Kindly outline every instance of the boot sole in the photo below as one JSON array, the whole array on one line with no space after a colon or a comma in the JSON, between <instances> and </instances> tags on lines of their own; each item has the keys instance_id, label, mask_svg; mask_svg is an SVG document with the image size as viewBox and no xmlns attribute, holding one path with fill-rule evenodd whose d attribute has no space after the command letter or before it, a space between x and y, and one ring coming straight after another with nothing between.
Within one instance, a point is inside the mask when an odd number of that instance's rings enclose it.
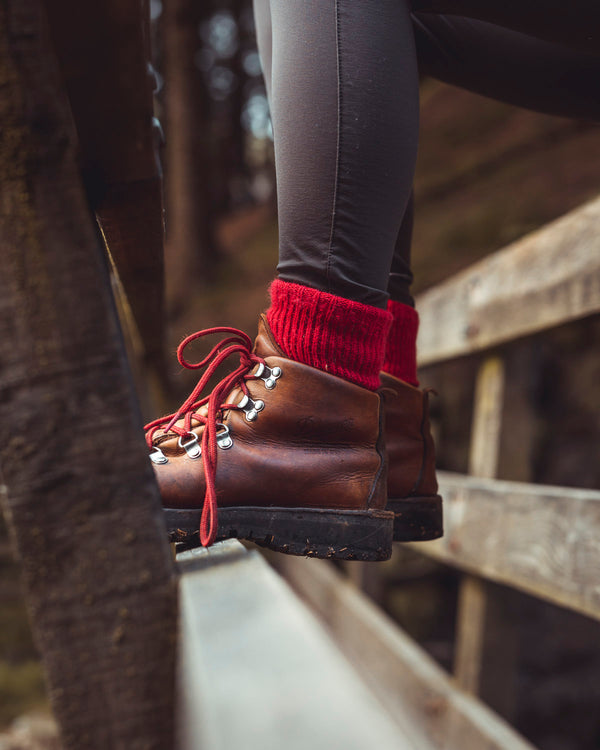
<instances>
[{"instance_id":1,"label":"boot sole","mask_svg":"<svg viewBox=\"0 0 600 750\"><path fill-rule=\"evenodd\" d=\"M438 496L414 497L399 499L389 499L385 510L394 512L393 540L401 542L432 540L443 536L443 525L442 498Z\"/></svg>"},{"instance_id":2,"label":"boot sole","mask_svg":"<svg viewBox=\"0 0 600 750\"><path fill-rule=\"evenodd\" d=\"M251 541L260 546L288 554L320 558L368 561L384 561L391 557L394 514L388 510L346 511L342 510L233 507L219 509L217 539L237 538ZM201 510L165 509L165 518L170 542L183 542L187 546L198 546Z\"/></svg>"}]
</instances>

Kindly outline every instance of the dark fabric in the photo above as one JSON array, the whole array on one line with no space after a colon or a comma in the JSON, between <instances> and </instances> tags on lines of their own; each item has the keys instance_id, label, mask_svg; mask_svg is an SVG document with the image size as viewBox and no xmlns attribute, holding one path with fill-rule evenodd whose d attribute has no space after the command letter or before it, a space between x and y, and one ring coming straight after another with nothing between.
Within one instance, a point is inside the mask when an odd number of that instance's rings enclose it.
<instances>
[{"instance_id":1,"label":"dark fabric","mask_svg":"<svg viewBox=\"0 0 600 750\"><path fill-rule=\"evenodd\" d=\"M424 0L410 5L403 0L303 0L255 0L257 35L270 100L274 131L280 230L279 278L383 308L389 298L411 305L410 245L412 230L412 182L416 157L418 124L418 71L480 94L547 113L600 121L600 45L596 36L600 26L600 3L576 0L575 5L555 0L525 0L515 5L496 0Z\"/></svg>"}]
</instances>

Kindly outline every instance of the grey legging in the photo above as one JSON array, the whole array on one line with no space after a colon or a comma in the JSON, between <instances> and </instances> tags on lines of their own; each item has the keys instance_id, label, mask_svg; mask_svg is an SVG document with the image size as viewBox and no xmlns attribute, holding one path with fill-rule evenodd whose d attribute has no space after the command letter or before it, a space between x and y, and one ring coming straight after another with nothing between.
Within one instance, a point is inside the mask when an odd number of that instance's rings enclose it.
<instances>
[{"instance_id":1,"label":"grey legging","mask_svg":"<svg viewBox=\"0 0 600 750\"><path fill-rule=\"evenodd\" d=\"M258 43L270 102L274 133L280 232L279 278L384 308L389 297L411 305L410 245L412 226L412 184L418 140L418 72L488 96L543 112L600 121L600 4L594 0L524 0L513 4L498 0L456 0L407 3L403 0L254 0Z\"/></svg>"}]
</instances>

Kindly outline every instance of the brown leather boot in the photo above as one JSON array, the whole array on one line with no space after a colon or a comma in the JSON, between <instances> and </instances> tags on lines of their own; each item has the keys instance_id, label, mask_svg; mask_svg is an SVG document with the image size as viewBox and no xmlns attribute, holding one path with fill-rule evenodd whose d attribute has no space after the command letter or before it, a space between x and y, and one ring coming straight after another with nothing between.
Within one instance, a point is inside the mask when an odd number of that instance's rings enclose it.
<instances>
[{"instance_id":1,"label":"brown leather boot","mask_svg":"<svg viewBox=\"0 0 600 750\"><path fill-rule=\"evenodd\" d=\"M290 554L358 560L385 560L391 555L393 513L384 509L387 501L387 468L382 433L380 395L313 367L286 358L275 342L263 315L253 351L248 337L234 329L214 329L192 336L180 347L179 360L186 365L181 349L193 338L215 331L235 334L213 350L203 363L214 360L188 400L175 414L147 425L147 440L165 508L166 521L171 540L207 544L217 539L235 537ZM240 366L203 399L198 398L216 363L234 352L240 355Z\"/></svg>"},{"instance_id":2,"label":"brown leather boot","mask_svg":"<svg viewBox=\"0 0 600 750\"><path fill-rule=\"evenodd\" d=\"M382 386L381 391L385 404L385 441L389 460L388 479L388 498L387 509L394 512L394 541L423 541L437 538L443 535L442 500L438 493L438 486L435 473L435 451L430 429L428 397L428 392L420 390L389 374L382 372L380 377Z\"/></svg>"}]
</instances>

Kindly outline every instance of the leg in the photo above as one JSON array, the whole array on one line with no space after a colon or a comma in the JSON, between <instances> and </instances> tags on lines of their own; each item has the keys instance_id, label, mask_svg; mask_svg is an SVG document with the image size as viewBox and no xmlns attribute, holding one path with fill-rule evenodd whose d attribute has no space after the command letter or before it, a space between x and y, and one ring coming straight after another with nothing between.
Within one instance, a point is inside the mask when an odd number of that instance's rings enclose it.
<instances>
[{"instance_id":1,"label":"leg","mask_svg":"<svg viewBox=\"0 0 600 750\"><path fill-rule=\"evenodd\" d=\"M388 276L401 216L411 191L417 141L418 89L414 43L408 6L401 0L307 0L300 2L259 0L256 5L258 36L271 100L274 131L280 223L279 277L271 286L272 305L262 320L254 348L246 335L228 328L194 334L179 348L179 362L194 369L214 360L180 410L147 426L147 440L167 510L167 524L176 538L188 539L200 525L200 542L209 544L219 537L238 536L290 553L353 559L385 559L391 552L394 513L387 509L387 473L379 385L391 315L386 309ZM401 531L411 539L423 538L424 515L435 520L429 534L441 533L439 498L427 498L426 506L403 509ZM418 446L424 423L422 393L412 388L411 424L417 435L417 454L408 469L415 495L421 494L423 449ZM201 365L186 364L183 346L212 331L230 334ZM240 356L240 365L202 399L202 393L217 365L232 353Z\"/></svg>"},{"instance_id":2,"label":"leg","mask_svg":"<svg viewBox=\"0 0 600 750\"><path fill-rule=\"evenodd\" d=\"M600 55L575 49L565 44L553 43L484 21L456 16L438 15L433 11L412 13L420 72L456 86L515 105L554 115L600 121L600 98L595 94L600 74ZM412 204L408 205L397 239L388 288L390 296L389 308L394 317L384 369L405 381L416 384L415 344L418 321L416 313L410 309L414 304L409 290L412 277L410 266L410 245L412 229ZM547 18L543 30L548 36L550 27L558 34L557 22ZM444 7L464 10L468 3L445 2ZM566 42L577 38L575 31L567 27ZM442 2L426 4L428 9L442 7ZM533 14L523 16L531 22ZM426 5L417 1L418 8Z\"/></svg>"},{"instance_id":3,"label":"leg","mask_svg":"<svg viewBox=\"0 0 600 750\"><path fill-rule=\"evenodd\" d=\"M451 16L441 16L431 13L413 13L419 64L421 71L452 84L518 105L548 113L596 120L600 119L600 102L595 93L600 71L600 57L568 46L577 36L575 32L585 28L580 19L578 29L567 29L559 45L545 40L562 32L556 18L545 17L540 39L481 20ZM388 453L390 464L388 508L400 513L406 511L409 496L419 493L424 496L420 506L426 511L427 501L435 492L432 458L433 446L427 428L423 434L430 462L424 468L424 481L418 489L408 485L406 467L411 459L398 436L406 436L408 406L417 395L403 383L416 384L416 337L418 320L409 291L412 275L410 271L410 243L412 224L412 205L405 215L397 240L388 289L390 293L388 307L393 317L381 384L396 395L386 408ZM454 13L470 4L450 1L444 4ZM490 3L478 3L473 11L490 10ZM395 528L395 539L402 538L401 529ZM442 3L431 3L427 6L441 7ZM426 420L427 408L425 399L423 411Z\"/></svg>"},{"instance_id":4,"label":"leg","mask_svg":"<svg viewBox=\"0 0 600 750\"><path fill-rule=\"evenodd\" d=\"M400 218L409 197L416 154L418 117L417 76L410 19L406 5L398 0L386 0L374 6L358 2L323 0L301 3L271 0L272 48L271 102L275 141L280 227L280 247L279 278L382 308L387 302L387 279ZM266 36L259 27L259 40Z\"/></svg>"},{"instance_id":5,"label":"leg","mask_svg":"<svg viewBox=\"0 0 600 750\"><path fill-rule=\"evenodd\" d=\"M600 5L594 0L571 0L567 3L563 0L523 0L516 4L501 0L413 0L412 10L417 13L439 15L447 14L487 22L496 26L520 32L531 37L570 47L577 52L586 51L596 55L600 47Z\"/></svg>"},{"instance_id":6,"label":"leg","mask_svg":"<svg viewBox=\"0 0 600 750\"><path fill-rule=\"evenodd\" d=\"M390 299L409 306L414 307L414 300L410 292L413 279L413 274L411 268L411 248L413 229L414 203L414 194L411 192L396 240L388 284L388 292Z\"/></svg>"},{"instance_id":7,"label":"leg","mask_svg":"<svg viewBox=\"0 0 600 750\"><path fill-rule=\"evenodd\" d=\"M414 13L413 18L420 70L427 75L485 96L530 109L554 115L600 121L600 99L597 95L597 83L600 77L600 50L595 54L575 50L561 44L552 43L486 22L457 16L435 15L431 13Z\"/></svg>"},{"instance_id":8,"label":"leg","mask_svg":"<svg viewBox=\"0 0 600 750\"><path fill-rule=\"evenodd\" d=\"M416 143L416 78L412 45L401 3L379 3L372 18L361 3L337 3L336 24L332 13L308 18L302 6L282 0L255 0L259 45L271 101L275 138L280 224L280 279L364 303L354 319L343 309L338 314L362 341L373 339L366 306L385 306L388 290L408 304L388 307L394 317L393 348L398 351L402 366L389 369L397 377L416 385L415 345L417 320L409 290L412 278L409 258L412 210L411 185ZM395 428L387 433L395 460L390 489L400 506L394 537L401 540L433 538L441 534L441 506L435 479L432 444L427 417L427 396L393 377L385 383L387 394L395 393L385 410ZM269 318L285 343L320 338L319 316L331 313L317 302L313 316L301 299L297 300L298 316L309 322L299 333L288 297L280 302L275 295ZM404 251L396 254L389 288L390 260L394 246ZM324 337L331 340L332 329L325 325ZM308 57L305 50L316 47L319 53ZM396 313L400 308L407 310L399 322ZM354 352L342 352L342 360ZM412 352L412 360L401 355Z\"/></svg>"},{"instance_id":9,"label":"leg","mask_svg":"<svg viewBox=\"0 0 600 750\"><path fill-rule=\"evenodd\" d=\"M286 270L290 275L287 279L311 286L311 282L319 288L331 290L319 276L325 263L321 261L321 268L317 267L315 272L308 270L314 275L309 276L305 267L306 254L302 252L305 244L320 242L322 246L334 239L338 241L338 253L342 258L348 256L348 246L347 237L359 237L358 247L362 244L371 250L371 243L377 226L390 225L394 226L401 215L407 182L407 168L404 167L400 176L404 179L400 190L389 187L386 192L388 198L383 216L370 204L362 220L362 241L355 227L350 226L345 234L342 230L339 237L334 237L333 232L327 237L328 226L326 221L320 236L307 233L306 229L293 225L289 229L289 223L282 217L282 261L280 265L280 278L285 278ZM410 264L410 244L412 232L412 205L413 201L411 192L401 226L397 232L392 265L387 290L392 299L409 306L414 304L409 290L412 279ZM272 62L273 41L271 11L272 3L268 0L254 0L258 43L264 70L266 86L276 117L276 106L271 97L273 60ZM417 315L409 310L404 316L402 324L394 337L395 344L403 350L411 350L410 343L403 339L416 336ZM381 293L374 297L370 289L348 290L344 285L345 279L338 279L336 285L336 293L380 305L385 300ZM388 90L393 92L394 103L403 103L407 93L406 74L402 75L397 71L393 78L387 78L381 83L388 86ZM331 126L329 137L321 138L320 148L314 155L316 163L323 164L328 155L334 152L340 139L338 133ZM391 245L388 238L380 251L371 253L370 263L351 261L351 274L360 271L359 285L363 284L366 270L378 258L386 259L386 251ZM302 198L292 176L292 191L294 191L294 200L286 202L285 186L281 191L284 195L280 200L280 214L284 213L285 206L293 218L298 213L298 204L302 202ZM403 379L416 384L416 366L413 356L410 362L402 361L402 366L391 370ZM318 201L320 213L326 217L329 209L336 197L332 194L336 186L325 191L320 201ZM358 109L368 121L370 107L367 78L361 83L364 90L360 95L366 100ZM388 126L381 128L383 132L381 142L388 143L392 134L392 143L397 143L397 138L392 119ZM382 168L380 159L372 164L371 181L376 184L381 181ZM358 192L360 187L350 184L348 193L358 196L353 199L355 206L364 194L369 195L369 189ZM327 105L327 95L322 102L315 98L308 109L313 108L311 119L316 122L318 116L313 107L320 108ZM302 154L312 150L309 144L300 145L300 154L296 159L301 162L306 161ZM278 172L278 182L285 178L288 171L295 176L295 170L280 168ZM381 280L381 274L386 271L387 262L373 268ZM298 24L288 22L281 25L287 34L291 33L290 27L297 28ZM364 61L351 62L357 70L364 70ZM285 91L290 91L287 76L284 76L281 83ZM280 102L281 111L286 112L289 108L289 101ZM300 253L294 253L291 261L286 255L291 255L289 250L300 247ZM331 91L328 95L329 101L334 101L333 91L335 82L331 81ZM313 82L312 89L319 92L319 82ZM283 51L288 48L283 39L280 44ZM333 33L328 43L333 51ZM401 83L400 91L396 93L397 80ZM309 220L306 225L313 233L312 224ZM359 155L362 164L363 156L358 154L355 160L358 165ZM376 109L386 111L380 103ZM372 283L381 285L382 281L377 279ZM408 157L412 165L413 156L410 152ZM298 242L304 230L306 237ZM324 69L333 69L332 62ZM296 274L291 263L296 263ZM319 75L315 70L313 81ZM318 169L313 169L314 174L319 175ZM344 90L340 99L345 100ZM321 248L320 255L324 255L325 251ZM343 78L339 87L343 89ZM356 214L356 209L352 207L352 213ZM317 245L317 259L320 251ZM339 70L343 70L343 60ZM389 306L394 313L394 305ZM328 56L333 58L332 50ZM411 63L410 75L413 76ZM346 120L342 116L341 124ZM286 13L290 12L288 4ZM303 55L302 48L298 54ZM322 188L327 186L320 182ZM414 352L414 341L411 348ZM331 177L328 184L332 184Z\"/></svg>"}]
</instances>

